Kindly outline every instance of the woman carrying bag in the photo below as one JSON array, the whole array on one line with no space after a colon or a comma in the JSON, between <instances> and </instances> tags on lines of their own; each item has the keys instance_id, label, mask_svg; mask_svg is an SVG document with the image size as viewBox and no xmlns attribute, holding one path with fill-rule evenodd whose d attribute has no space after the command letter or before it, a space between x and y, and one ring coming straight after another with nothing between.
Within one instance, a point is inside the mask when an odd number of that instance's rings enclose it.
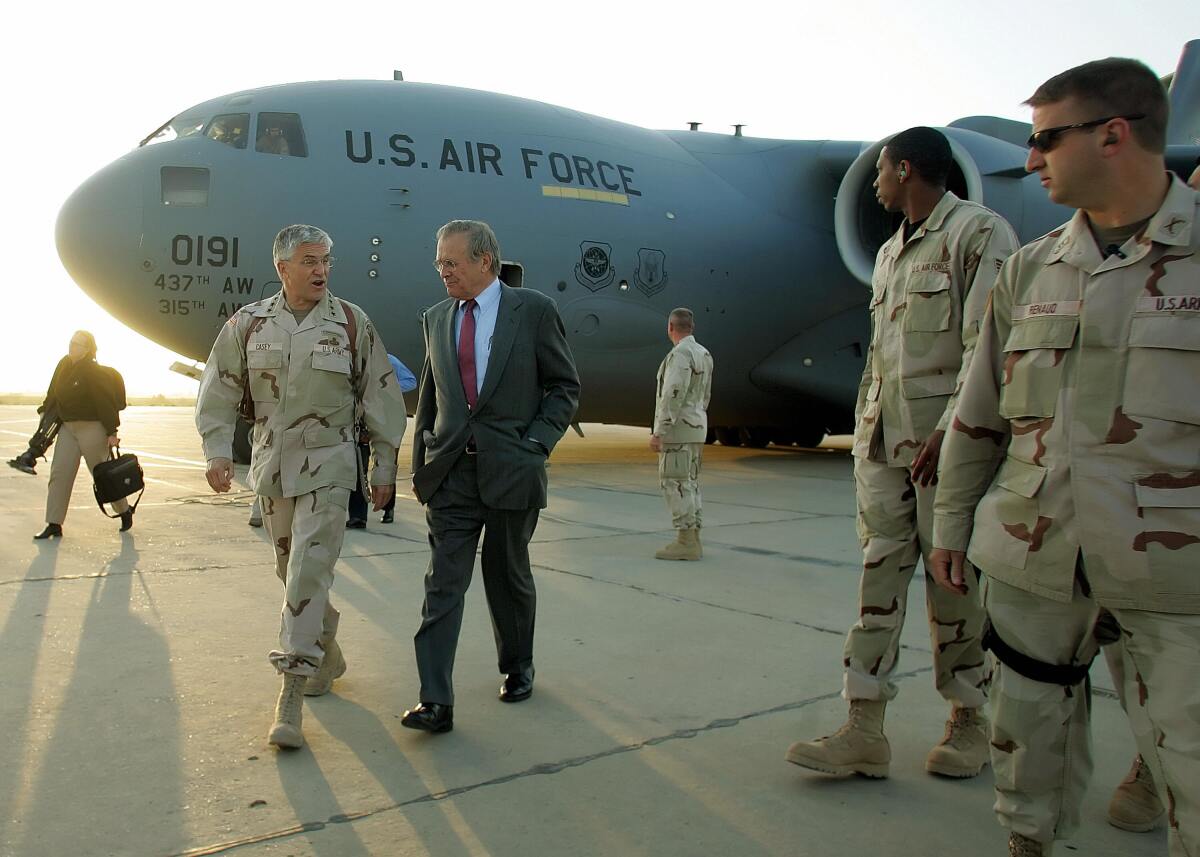
<instances>
[{"instance_id":1,"label":"woman carrying bag","mask_svg":"<svg viewBox=\"0 0 1200 857\"><path fill-rule=\"evenodd\" d=\"M90 472L100 463L108 459L111 450L118 445L119 410L125 407L124 382L117 370L96 363L96 343L92 333L77 330L70 340L68 355L59 362L54 372L43 408L56 405L62 424L55 442L49 479L45 529L35 539L62 538L62 529L81 457L86 460ZM125 499L113 502L113 508L120 516L122 533L133 525L133 511Z\"/></svg>"}]
</instances>

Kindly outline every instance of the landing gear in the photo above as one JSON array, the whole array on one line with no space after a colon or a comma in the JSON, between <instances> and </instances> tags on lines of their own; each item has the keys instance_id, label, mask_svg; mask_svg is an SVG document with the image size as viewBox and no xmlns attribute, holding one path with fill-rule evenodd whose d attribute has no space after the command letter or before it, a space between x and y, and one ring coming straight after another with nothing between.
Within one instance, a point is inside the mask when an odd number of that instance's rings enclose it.
<instances>
[{"instance_id":1,"label":"landing gear","mask_svg":"<svg viewBox=\"0 0 1200 857\"><path fill-rule=\"evenodd\" d=\"M826 434L825 427L808 425L791 428L788 433L789 437L796 446L804 448L814 448L820 445Z\"/></svg>"},{"instance_id":2,"label":"landing gear","mask_svg":"<svg viewBox=\"0 0 1200 857\"><path fill-rule=\"evenodd\" d=\"M741 440L739 434L738 429L733 427L715 427L713 430L716 440L723 446L735 447L741 445Z\"/></svg>"},{"instance_id":3,"label":"landing gear","mask_svg":"<svg viewBox=\"0 0 1200 857\"><path fill-rule=\"evenodd\" d=\"M767 447L770 442L780 447L816 448L826 435L825 426L801 424L784 428L748 427L744 426L738 427L719 426L710 428L706 442L711 444L714 440L724 446L759 449Z\"/></svg>"},{"instance_id":4,"label":"landing gear","mask_svg":"<svg viewBox=\"0 0 1200 857\"><path fill-rule=\"evenodd\" d=\"M744 446L751 448L765 448L771 440L771 433L769 429L758 428L754 427L743 427L738 430L741 441Z\"/></svg>"}]
</instances>

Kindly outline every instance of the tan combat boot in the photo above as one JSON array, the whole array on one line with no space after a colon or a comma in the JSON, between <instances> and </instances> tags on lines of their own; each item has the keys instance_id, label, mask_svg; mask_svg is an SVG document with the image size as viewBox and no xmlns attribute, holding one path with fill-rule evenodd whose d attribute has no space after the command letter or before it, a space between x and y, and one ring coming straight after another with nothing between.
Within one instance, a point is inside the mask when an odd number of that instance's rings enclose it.
<instances>
[{"instance_id":1,"label":"tan combat boot","mask_svg":"<svg viewBox=\"0 0 1200 857\"><path fill-rule=\"evenodd\" d=\"M1129 773L1114 792L1108 808L1107 819L1110 824L1121 829L1134 832L1147 832L1153 829L1164 814L1164 808L1158 797L1151 771L1140 754L1135 759Z\"/></svg>"},{"instance_id":2,"label":"tan combat boot","mask_svg":"<svg viewBox=\"0 0 1200 857\"><path fill-rule=\"evenodd\" d=\"M1009 857L1052 857L1052 846L1048 844L1043 844L1017 833L1012 832L1009 839Z\"/></svg>"},{"instance_id":3,"label":"tan combat boot","mask_svg":"<svg viewBox=\"0 0 1200 857\"><path fill-rule=\"evenodd\" d=\"M307 678L284 672L282 686L275 713L275 721L268 735L268 742L281 748L300 748L305 742L301 731L302 719L303 693Z\"/></svg>"},{"instance_id":4,"label":"tan combat boot","mask_svg":"<svg viewBox=\"0 0 1200 857\"><path fill-rule=\"evenodd\" d=\"M665 560L681 560L692 561L702 559L702 547L700 541L698 528L677 530L677 539L655 553L655 558Z\"/></svg>"},{"instance_id":5,"label":"tan combat boot","mask_svg":"<svg viewBox=\"0 0 1200 857\"><path fill-rule=\"evenodd\" d=\"M337 643L335 638L330 638L327 643L321 664L316 674L307 681L303 692L305 696L320 696L329 692L334 680L342 676L346 671L346 663L340 647Z\"/></svg>"},{"instance_id":6,"label":"tan combat boot","mask_svg":"<svg viewBox=\"0 0 1200 857\"><path fill-rule=\"evenodd\" d=\"M954 707L947 723L945 734L941 742L932 749L927 756L925 767L927 772L955 778L965 778L977 776L988 763L990 750L989 745L988 722L981 709Z\"/></svg>"},{"instance_id":7,"label":"tan combat boot","mask_svg":"<svg viewBox=\"0 0 1200 857\"><path fill-rule=\"evenodd\" d=\"M851 700L847 722L835 734L812 741L794 743L787 749L786 760L802 767L833 774L860 774L868 777L883 778L889 776L890 746L883 732L883 723L886 701Z\"/></svg>"}]
</instances>

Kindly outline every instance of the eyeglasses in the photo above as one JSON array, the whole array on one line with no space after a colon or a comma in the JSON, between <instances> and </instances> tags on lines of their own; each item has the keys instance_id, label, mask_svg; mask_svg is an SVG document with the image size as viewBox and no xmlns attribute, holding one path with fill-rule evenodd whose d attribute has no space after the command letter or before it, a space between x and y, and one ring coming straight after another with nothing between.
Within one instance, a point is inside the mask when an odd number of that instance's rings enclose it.
<instances>
[{"instance_id":1,"label":"eyeglasses","mask_svg":"<svg viewBox=\"0 0 1200 857\"><path fill-rule=\"evenodd\" d=\"M1123 119L1127 121L1134 121L1146 118L1144 114L1131 114L1106 117L1090 121L1054 127L1038 131L1030 135L1027 141L1027 146L1042 153L1050 152L1057 145L1059 136L1070 131L1094 128L1116 119Z\"/></svg>"},{"instance_id":2,"label":"eyeglasses","mask_svg":"<svg viewBox=\"0 0 1200 857\"><path fill-rule=\"evenodd\" d=\"M326 256L320 259L310 256L306 256L296 263L302 267L309 269L313 269L319 265L323 265L327 268L332 268L337 261L336 257L330 256Z\"/></svg>"},{"instance_id":3,"label":"eyeglasses","mask_svg":"<svg viewBox=\"0 0 1200 857\"><path fill-rule=\"evenodd\" d=\"M459 264L452 260L436 260L432 263L435 270L436 270L440 273L444 271L452 273L456 270Z\"/></svg>"}]
</instances>

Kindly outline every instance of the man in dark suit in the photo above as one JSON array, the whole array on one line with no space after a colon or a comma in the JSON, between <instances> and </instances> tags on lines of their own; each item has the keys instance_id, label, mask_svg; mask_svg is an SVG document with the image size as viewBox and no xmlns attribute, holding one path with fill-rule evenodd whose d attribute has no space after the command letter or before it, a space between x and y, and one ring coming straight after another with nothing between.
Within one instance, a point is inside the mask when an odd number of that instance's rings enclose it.
<instances>
[{"instance_id":1,"label":"man in dark suit","mask_svg":"<svg viewBox=\"0 0 1200 857\"><path fill-rule=\"evenodd\" d=\"M476 221L452 221L438 230L435 264L450 298L425 311L423 322L427 355L420 376L413 449L413 488L426 510L432 556L426 576L422 623L414 639L421 685L419 705L404 714L403 726L438 733L452 729L452 673L464 602L482 532L482 571L503 680L500 700L516 703L531 696L534 676L533 641L536 596L527 547L547 497L545 461L570 424L578 405L579 379L554 301L535 291L509 288L497 279L501 268L499 245L489 225Z\"/></svg>"}]
</instances>

